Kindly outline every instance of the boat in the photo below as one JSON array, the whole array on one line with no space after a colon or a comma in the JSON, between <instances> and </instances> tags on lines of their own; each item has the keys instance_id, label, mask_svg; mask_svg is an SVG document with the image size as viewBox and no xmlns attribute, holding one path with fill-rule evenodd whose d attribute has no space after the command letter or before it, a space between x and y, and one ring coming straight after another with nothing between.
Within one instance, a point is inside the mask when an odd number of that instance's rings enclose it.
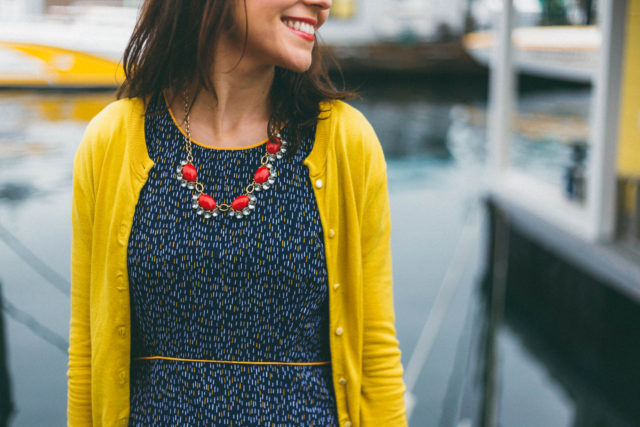
<instances>
[{"instance_id":1,"label":"boat","mask_svg":"<svg viewBox=\"0 0 640 427\"><path fill-rule=\"evenodd\" d=\"M598 55L601 43L601 36L599 28L595 26L536 26L532 27L518 27L513 30L512 40L514 51L514 66L523 74L580 83L591 83L594 74L597 67ZM463 38L463 46L477 62L488 68L495 45L494 31L480 31L466 34Z\"/></svg>"},{"instance_id":2,"label":"boat","mask_svg":"<svg viewBox=\"0 0 640 427\"><path fill-rule=\"evenodd\" d=\"M52 8L52 13L20 20L0 20L0 87L57 88L112 88L117 86L125 79L121 64L121 58L136 21L138 8L90 5Z\"/></svg>"}]
</instances>

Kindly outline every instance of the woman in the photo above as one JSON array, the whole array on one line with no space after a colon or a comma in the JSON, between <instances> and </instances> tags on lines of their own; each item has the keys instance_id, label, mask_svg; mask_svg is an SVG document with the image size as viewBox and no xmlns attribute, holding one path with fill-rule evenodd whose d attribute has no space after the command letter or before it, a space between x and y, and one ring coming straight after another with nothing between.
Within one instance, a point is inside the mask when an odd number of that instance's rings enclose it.
<instances>
[{"instance_id":1,"label":"woman","mask_svg":"<svg viewBox=\"0 0 640 427\"><path fill-rule=\"evenodd\" d=\"M70 325L68 425L288 425L405 426L401 358L395 332L392 296L389 211L385 161L374 131L361 114L340 100L350 95L334 89L321 65L314 34L328 17L331 0L214 0L178 3L172 0L147 0L125 54L126 80L119 92L119 98L90 122L75 159L74 172L71 321Z\"/></svg>"}]
</instances>

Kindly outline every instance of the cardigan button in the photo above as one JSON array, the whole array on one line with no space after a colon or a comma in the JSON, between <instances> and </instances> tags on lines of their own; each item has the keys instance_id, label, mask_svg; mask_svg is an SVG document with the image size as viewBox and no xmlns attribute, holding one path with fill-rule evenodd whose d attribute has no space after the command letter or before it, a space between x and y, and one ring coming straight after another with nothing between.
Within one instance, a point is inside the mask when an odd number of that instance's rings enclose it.
<instances>
[{"instance_id":1,"label":"cardigan button","mask_svg":"<svg viewBox=\"0 0 640 427\"><path fill-rule=\"evenodd\" d=\"M352 427L352 423L350 421L346 421L344 425L344 427Z\"/></svg>"},{"instance_id":2,"label":"cardigan button","mask_svg":"<svg viewBox=\"0 0 640 427\"><path fill-rule=\"evenodd\" d=\"M317 179L315 183L316 188L321 189L323 185L323 181L321 179Z\"/></svg>"},{"instance_id":3,"label":"cardigan button","mask_svg":"<svg viewBox=\"0 0 640 427\"><path fill-rule=\"evenodd\" d=\"M120 423L123 427L124 426L128 425L128 421L126 417L121 419L120 418Z\"/></svg>"},{"instance_id":4,"label":"cardigan button","mask_svg":"<svg viewBox=\"0 0 640 427\"><path fill-rule=\"evenodd\" d=\"M340 385L346 385L347 381L344 377L341 377L338 382L339 382Z\"/></svg>"},{"instance_id":5,"label":"cardigan button","mask_svg":"<svg viewBox=\"0 0 640 427\"><path fill-rule=\"evenodd\" d=\"M343 329L342 327L338 327L335 332L337 334L335 335L341 336L343 333Z\"/></svg>"},{"instance_id":6,"label":"cardigan button","mask_svg":"<svg viewBox=\"0 0 640 427\"><path fill-rule=\"evenodd\" d=\"M333 286L334 291L337 291L340 286L340 284L339 283L335 283Z\"/></svg>"},{"instance_id":7,"label":"cardigan button","mask_svg":"<svg viewBox=\"0 0 640 427\"><path fill-rule=\"evenodd\" d=\"M127 224L124 222L123 222L120 227L119 235L119 239L122 244L124 245L125 243L125 239L127 232Z\"/></svg>"},{"instance_id":8,"label":"cardigan button","mask_svg":"<svg viewBox=\"0 0 640 427\"><path fill-rule=\"evenodd\" d=\"M119 336L124 338L126 335L126 328L124 326L120 326L118 329Z\"/></svg>"},{"instance_id":9,"label":"cardigan button","mask_svg":"<svg viewBox=\"0 0 640 427\"><path fill-rule=\"evenodd\" d=\"M331 238L333 238L335 235L335 231L332 229L330 229L328 233L328 237Z\"/></svg>"}]
</instances>

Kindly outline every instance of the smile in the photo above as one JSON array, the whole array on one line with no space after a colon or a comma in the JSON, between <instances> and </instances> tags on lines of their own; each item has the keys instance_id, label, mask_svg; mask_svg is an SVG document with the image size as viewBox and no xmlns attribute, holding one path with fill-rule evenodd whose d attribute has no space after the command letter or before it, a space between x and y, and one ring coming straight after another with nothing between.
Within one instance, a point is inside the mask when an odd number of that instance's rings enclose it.
<instances>
[{"instance_id":1,"label":"smile","mask_svg":"<svg viewBox=\"0 0 640 427\"><path fill-rule=\"evenodd\" d=\"M313 41L315 40L315 21L306 19L286 17L281 20L293 33L306 40Z\"/></svg>"}]
</instances>

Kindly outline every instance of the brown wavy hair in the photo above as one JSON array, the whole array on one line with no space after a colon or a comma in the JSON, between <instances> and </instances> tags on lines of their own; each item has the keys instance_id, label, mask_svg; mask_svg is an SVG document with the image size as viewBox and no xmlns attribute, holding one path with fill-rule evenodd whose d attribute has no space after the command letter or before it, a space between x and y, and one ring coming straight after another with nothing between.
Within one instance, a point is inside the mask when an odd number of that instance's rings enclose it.
<instances>
[{"instance_id":1,"label":"brown wavy hair","mask_svg":"<svg viewBox=\"0 0 640 427\"><path fill-rule=\"evenodd\" d=\"M174 95L196 82L198 88L206 90L216 96L210 70L214 67L213 53L222 34L233 29L233 14L238 1L222 0L179 1L173 0L145 0L132 35L124 52L123 63L126 78L116 94L118 98L139 97L147 102L160 96L165 89L174 89ZM268 124L268 137L272 136L287 123L289 148L288 154L291 155L297 151L303 138L312 135L321 112L320 101L353 99L354 92L337 89L327 71L325 60L331 56L316 41L312 51L312 65L306 72L298 73L277 66L269 97L271 114ZM245 35L242 56L246 49L249 23L245 13ZM246 0L242 2L246 11Z\"/></svg>"}]
</instances>

